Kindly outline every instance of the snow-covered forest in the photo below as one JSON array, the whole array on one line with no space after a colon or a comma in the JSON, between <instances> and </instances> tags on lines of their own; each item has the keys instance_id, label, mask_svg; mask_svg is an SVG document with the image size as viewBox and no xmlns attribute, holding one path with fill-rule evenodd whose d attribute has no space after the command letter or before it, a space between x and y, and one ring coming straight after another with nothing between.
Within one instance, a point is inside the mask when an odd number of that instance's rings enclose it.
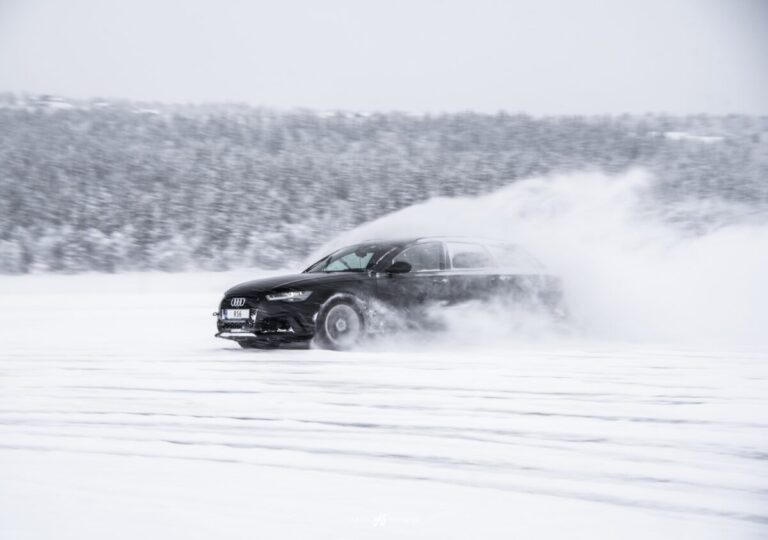
<instances>
[{"instance_id":1,"label":"snow-covered forest","mask_svg":"<svg viewBox=\"0 0 768 540\"><path fill-rule=\"evenodd\" d=\"M242 266L285 267L295 263L313 247L344 230L430 197L482 194L526 177L585 169L614 173L641 166L657 176L659 203L692 199L721 200L750 205L756 212L768 206L768 117L643 115L534 117L523 114L458 113L427 115L270 110L243 105L170 105L104 100L74 101L55 97L0 95L0 273L146 270L223 269Z\"/></svg>"}]
</instances>

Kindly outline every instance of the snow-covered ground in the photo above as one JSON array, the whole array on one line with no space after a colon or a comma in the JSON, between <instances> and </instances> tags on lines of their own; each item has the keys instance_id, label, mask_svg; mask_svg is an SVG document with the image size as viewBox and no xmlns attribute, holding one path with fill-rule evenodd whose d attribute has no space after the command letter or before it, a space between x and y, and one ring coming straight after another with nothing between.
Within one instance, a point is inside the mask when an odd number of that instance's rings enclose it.
<instances>
[{"instance_id":1,"label":"snow-covered ground","mask_svg":"<svg viewBox=\"0 0 768 540\"><path fill-rule=\"evenodd\" d=\"M172 274L3 277L0 281L0 539L22 539L369 538L765 538L768 534L768 354L576 341L461 345L459 336L427 347L405 342L379 345L375 351L342 353L310 350L246 351L214 338L213 312L223 290L248 274Z\"/></svg>"}]
</instances>

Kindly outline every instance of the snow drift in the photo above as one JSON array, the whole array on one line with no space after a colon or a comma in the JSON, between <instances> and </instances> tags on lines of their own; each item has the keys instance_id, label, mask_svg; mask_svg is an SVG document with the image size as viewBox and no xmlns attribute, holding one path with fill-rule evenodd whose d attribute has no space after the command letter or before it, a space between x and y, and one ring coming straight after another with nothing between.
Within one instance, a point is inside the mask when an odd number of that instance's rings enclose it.
<instances>
[{"instance_id":1,"label":"snow drift","mask_svg":"<svg viewBox=\"0 0 768 540\"><path fill-rule=\"evenodd\" d=\"M508 316L516 332L544 340L535 346L511 344L507 331L487 325L488 305L443 312L455 331L434 335L421 351L382 339L397 351L246 350L214 338L213 312L226 286L258 276L252 269L228 273L168 274L158 273L9 276L0 282L0 538L132 539L377 538L646 538L765 539L768 526L768 473L765 446L768 430L768 353L714 351L709 341L760 346L765 319L765 227L742 219L694 220L697 209L659 205L652 180L634 173L615 178L585 175L525 181L488 197L432 201L375 222L336 240L339 244L370 236L456 233L501 236L522 243L563 276L577 331L593 343L569 343L549 325L524 312ZM466 334L484 334L491 346L459 348ZM661 340L689 342L699 347L652 347Z\"/></svg>"},{"instance_id":2,"label":"snow drift","mask_svg":"<svg viewBox=\"0 0 768 540\"><path fill-rule=\"evenodd\" d=\"M438 235L481 236L516 242L530 251L562 278L571 315L572 331L583 338L699 346L718 345L741 348L762 348L768 345L768 217L748 208L714 200L668 203L656 191L653 178L642 171L632 171L616 177L593 172L523 180L489 195L470 198L437 198L405 209L366 224L340 236L313 254L313 258L343 245L374 238ZM532 327L537 338L542 336L543 325L516 314L510 332L502 331L492 322L499 314L494 312L485 325L488 309L479 310L469 307L456 316L445 313L457 332L468 327L475 336L480 329L494 329L489 337L528 334ZM547 339L556 335L548 330Z\"/></svg>"}]
</instances>

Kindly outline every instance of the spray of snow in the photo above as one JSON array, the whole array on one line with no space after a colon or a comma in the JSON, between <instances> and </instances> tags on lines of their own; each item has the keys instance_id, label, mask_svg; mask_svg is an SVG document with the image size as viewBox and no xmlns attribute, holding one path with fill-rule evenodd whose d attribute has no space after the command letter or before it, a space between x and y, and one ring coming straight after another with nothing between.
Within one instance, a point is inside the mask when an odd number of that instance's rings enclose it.
<instances>
[{"instance_id":1,"label":"spray of snow","mask_svg":"<svg viewBox=\"0 0 768 540\"><path fill-rule=\"evenodd\" d=\"M574 174L523 180L491 194L473 198L437 198L385 216L338 237L314 254L371 238L443 235L480 236L515 242L530 251L563 280L572 333L587 339L629 341L641 343L758 348L768 347L768 219L762 216L741 219L731 206L711 200L672 205L663 202L654 189L653 178L640 170L616 176L594 173ZM443 336L453 344L457 337L477 336L481 339L521 336L552 339L563 334L562 329L519 314L505 317L510 324L499 325L500 312L492 306L468 306L442 313L451 330ZM716 205L722 205L721 218L701 221L701 216L718 215Z\"/></svg>"}]
</instances>

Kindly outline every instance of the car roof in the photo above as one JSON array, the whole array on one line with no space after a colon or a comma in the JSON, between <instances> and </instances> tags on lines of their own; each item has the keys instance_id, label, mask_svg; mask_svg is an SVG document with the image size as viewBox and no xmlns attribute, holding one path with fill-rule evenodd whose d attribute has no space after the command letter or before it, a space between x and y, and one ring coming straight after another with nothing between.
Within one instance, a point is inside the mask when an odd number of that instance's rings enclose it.
<instances>
[{"instance_id":1,"label":"car roof","mask_svg":"<svg viewBox=\"0 0 768 540\"><path fill-rule=\"evenodd\" d=\"M359 244L376 243L383 243L404 245L436 241L447 242L464 242L484 244L502 244L507 243L502 240L497 239L474 237L452 236L426 236L422 237L398 238L379 238L369 239Z\"/></svg>"}]
</instances>

